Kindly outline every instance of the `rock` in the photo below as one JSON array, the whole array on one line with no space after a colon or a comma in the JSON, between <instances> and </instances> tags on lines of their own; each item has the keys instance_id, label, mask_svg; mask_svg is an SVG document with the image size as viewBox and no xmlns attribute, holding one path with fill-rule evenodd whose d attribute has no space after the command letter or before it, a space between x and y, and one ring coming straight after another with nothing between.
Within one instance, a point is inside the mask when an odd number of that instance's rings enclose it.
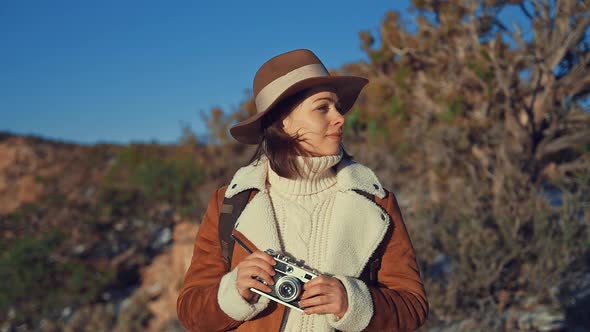
<instances>
[{"instance_id":1,"label":"rock","mask_svg":"<svg viewBox=\"0 0 590 332\"><path fill-rule=\"evenodd\" d=\"M126 225L127 224L123 221L119 222L118 222L114 225L114 229L119 232L123 231L125 229Z\"/></svg>"},{"instance_id":2,"label":"rock","mask_svg":"<svg viewBox=\"0 0 590 332\"><path fill-rule=\"evenodd\" d=\"M171 242L172 238L172 233L170 229L171 228L163 228L158 234L155 240L150 244L150 248L157 252L161 251L165 247Z\"/></svg>"},{"instance_id":3,"label":"rock","mask_svg":"<svg viewBox=\"0 0 590 332\"><path fill-rule=\"evenodd\" d=\"M148 306L153 316L146 331L158 332L161 331L173 331L164 328L167 326L177 326L170 322L177 322L176 309L176 302L181 284L192 257L193 247L195 236L198 229L197 225L190 223L179 223L174 229L172 237L173 241L170 249L159 255L153 260L151 264L142 270L142 285L139 292L143 292L149 296L150 300Z\"/></svg>"},{"instance_id":4,"label":"rock","mask_svg":"<svg viewBox=\"0 0 590 332\"><path fill-rule=\"evenodd\" d=\"M104 292L101 294L101 298L105 301L109 301L111 298L111 294L108 292Z\"/></svg>"},{"instance_id":5,"label":"rock","mask_svg":"<svg viewBox=\"0 0 590 332\"><path fill-rule=\"evenodd\" d=\"M3 141L0 145L0 214L8 214L14 211L23 204L36 202L42 193L42 184L36 181L36 175L44 161L36 154L33 146L20 137L16 137Z\"/></svg>"},{"instance_id":6,"label":"rock","mask_svg":"<svg viewBox=\"0 0 590 332\"><path fill-rule=\"evenodd\" d=\"M145 292L140 289L130 297L124 301L126 304L121 306L120 312L117 318L117 331L147 331L146 327L150 320L152 315L147 306L148 304L149 297Z\"/></svg>"},{"instance_id":7,"label":"rock","mask_svg":"<svg viewBox=\"0 0 590 332\"><path fill-rule=\"evenodd\" d=\"M433 260L430 267L431 271L431 277L434 279L444 279L448 274L452 272L453 269L451 259L446 255L442 254L438 254Z\"/></svg>"},{"instance_id":8,"label":"rock","mask_svg":"<svg viewBox=\"0 0 590 332\"><path fill-rule=\"evenodd\" d=\"M187 331L184 328L177 319L173 319L163 323L162 326L155 332L183 332Z\"/></svg>"},{"instance_id":9,"label":"rock","mask_svg":"<svg viewBox=\"0 0 590 332\"><path fill-rule=\"evenodd\" d=\"M70 319L67 320L63 329L64 332L91 331L113 331L113 323L115 320L115 316L113 310L113 306L110 304L99 304L95 305L91 305L79 308L73 314Z\"/></svg>"},{"instance_id":10,"label":"rock","mask_svg":"<svg viewBox=\"0 0 590 332\"><path fill-rule=\"evenodd\" d=\"M590 271L586 270L575 278L576 281L567 287L563 287L560 292L559 297L563 306L565 307L565 311L568 327L568 331L590 331L590 315L588 315L590 304Z\"/></svg>"},{"instance_id":11,"label":"rock","mask_svg":"<svg viewBox=\"0 0 590 332\"><path fill-rule=\"evenodd\" d=\"M175 209L171 206L169 204L165 204L160 207L159 208L159 215L162 219L163 218L171 220L174 218L175 213Z\"/></svg>"},{"instance_id":12,"label":"rock","mask_svg":"<svg viewBox=\"0 0 590 332\"><path fill-rule=\"evenodd\" d=\"M516 308L508 310L504 315L506 323L504 327L508 330L529 331L567 331L566 327L565 314L557 309L553 309L543 305L539 305L532 309L520 309Z\"/></svg>"},{"instance_id":13,"label":"rock","mask_svg":"<svg viewBox=\"0 0 590 332\"><path fill-rule=\"evenodd\" d=\"M84 191L83 196L87 199L89 199L93 197L96 191L97 190L93 187L89 187Z\"/></svg>"},{"instance_id":14,"label":"rock","mask_svg":"<svg viewBox=\"0 0 590 332\"><path fill-rule=\"evenodd\" d=\"M45 318L43 318L40 323L39 326L39 331L42 332L56 332L60 331L60 330L56 323Z\"/></svg>"},{"instance_id":15,"label":"rock","mask_svg":"<svg viewBox=\"0 0 590 332\"><path fill-rule=\"evenodd\" d=\"M82 255L86 250L86 246L83 244L79 244L74 247L72 252L76 255Z\"/></svg>"},{"instance_id":16,"label":"rock","mask_svg":"<svg viewBox=\"0 0 590 332\"><path fill-rule=\"evenodd\" d=\"M72 313L72 311L71 307L66 307L62 310L61 316L65 319L69 317Z\"/></svg>"},{"instance_id":17,"label":"rock","mask_svg":"<svg viewBox=\"0 0 590 332\"><path fill-rule=\"evenodd\" d=\"M13 147L8 143L2 143L4 144L0 144L0 172L2 172L3 171L16 162L16 149Z\"/></svg>"},{"instance_id":18,"label":"rock","mask_svg":"<svg viewBox=\"0 0 590 332\"><path fill-rule=\"evenodd\" d=\"M42 192L42 185L36 181L34 175L25 175L19 180L17 185L18 189L18 199L21 204L32 203L36 201L41 196Z\"/></svg>"},{"instance_id":19,"label":"rock","mask_svg":"<svg viewBox=\"0 0 590 332\"><path fill-rule=\"evenodd\" d=\"M136 218L135 217L132 221L132 225L137 228L143 227L145 224L145 222L140 219Z\"/></svg>"},{"instance_id":20,"label":"rock","mask_svg":"<svg viewBox=\"0 0 590 332\"><path fill-rule=\"evenodd\" d=\"M464 320L456 321L440 326L431 327L426 331L433 332L465 332L476 331L480 327L474 319L469 318Z\"/></svg>"}]
</instances>

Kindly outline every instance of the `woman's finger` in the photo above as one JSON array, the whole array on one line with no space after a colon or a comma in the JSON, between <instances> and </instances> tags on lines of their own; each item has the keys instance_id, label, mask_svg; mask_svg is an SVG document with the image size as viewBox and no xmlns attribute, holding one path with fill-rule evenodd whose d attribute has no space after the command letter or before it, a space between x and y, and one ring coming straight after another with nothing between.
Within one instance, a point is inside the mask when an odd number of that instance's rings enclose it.
<instances>
[{"instance_id":1,"label":"woman's finger","mask_svg":"<svg viewBox=\"0 0 590 332\"><path fill-rule=\"evenodd\" d=\"M330 296L326 295L319 295L321 296L317 296L302 300L299 301L299 306L303 308L308 308L320 305L322 305L331 303Z\"/></svg>"},{"instance_id":2,"label":"woman's finger","mask_svg":"<svg viewBox=\"0 0 590 332\"><path fill-rule=\"evenodd\" d=\"M320 284L324 284L329 283L332 278L325 275L320 275L316 277L304 284L304 289L311 287L313 287Z\"/></svg>"},{"instance_id":3,"label":"woman's finger","mask_svg":"<svg viewBox=\"0 0 590 332\"><path fill-rule=\"evenodd\" d=\"M340 280L336 278L324 276L322 278L313 283L311 282L316 280L316 277L304 285L304 292L299 303L300 306L304 308L306 313L310 314L323 313L321 314L332 313L340 317L345 313L348 308L348 303L346 291Z\"/></svg>"},{"instance_id":4,"label":"woman's finger","mask_svg":"<svg viewBox=\"0 0 590 332\"><path fill-rule=\"evenodd\" d=\"M258 250L248 256L244 259L245 261L248 260L260 259L272 266L276 265L276 261L269 255L263 252Z\"/></svg>"},{"instance_id":5,"label":"woman's finger","mask_svg":"<svg viewBox=\"0 0 590 332\"><path fill-rule=\"evenodd\" d=\"M266 270L256 266L250 266L243 269L238 269L237 280L240 281L245 281L257 277L263 279L267 284L274 285L274 281L272 277Z\"/></svg>"},{"instance_id":6,"label":"woman's finger","mask_svg":"<svg viewBox=\"0 0 590 332\"><path fill-rule=\"evenodd\" d=\"M253 263L248 263L237 267L240 268L244 271L251 269L256 269L264 271L264 273L273 276L276 274L275 270L267 264L265 263L261 264Z\"/></svg>"},{"instance_id":7,"label":"woman's finger","mask_svg":"<svg viewBox=\"0 0 590 332\"><path fill-rule=\"evenodd\" d=\"M301 299L305 299L309 298L322 294L328 294L332 292L333 292L333 287L324 283L320 283L313 285L310 287L305 287L304 285L304 290Z\"/></svg>"},{"instance_id":8,"label":"woman's finger","mask_svg":"<svg viewBox=\"0 0 590 332\"><path fill-rule=\"evenodd\" d=\"M238 266L238 268L240 268L245 269L254 266L261 268L265 270L267 274L273 275L276 273L275 272L272 266L265 260L258 257L254 257L246 261L241 262Z\"/></svg>"},{"instance_id":9,"label":"woman's finger","mask_svg":"<svg viewBox=\"0 0 590 332\"><path fill-rule=\"evenodd\" d=\"M241 289L247 290L246 289L254 288L267 293L273 291L270 287L255 279L249 278L251 279L245 280L237 286L238 290Z\"/></svg>"}]
</instances>

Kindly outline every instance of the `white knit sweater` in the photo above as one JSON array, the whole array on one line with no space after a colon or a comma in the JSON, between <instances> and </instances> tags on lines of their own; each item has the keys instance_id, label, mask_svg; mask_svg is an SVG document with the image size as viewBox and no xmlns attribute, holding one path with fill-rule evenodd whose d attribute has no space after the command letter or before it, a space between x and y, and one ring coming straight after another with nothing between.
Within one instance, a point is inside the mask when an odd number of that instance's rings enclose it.
<instances>
[{"instance_id":1,"label":"white knit sweater","mask_svg":"<svg viewBox=\"0 0 590 332\"><path fill-rule=\"evenodd\" d=\"M303 170L303 176L296 179L290 179L279 176L269 166L266 178L266 185L276 220L281 249L285 253L298 260L303 260L305 264L319 271L326 271L329 263L325 260L326 246L331 239L328 231L336 195L338 190L336 174L332 167L343 158L341 154L330 156L298 158L297 161ZM363 282L354 278L335 275L343 284L348 294L349 310L339 322L334 315L306 315L290 309L285 331L332 331L336 328L343 331L363 329L357 326L366 326L373 312L371 296ZM253 318L268 305L268 299L262 296L258 303L251 304L242 299L235 286L237 269L234 269L222 278L218 295L218 301L222 309L231 317L237 320L248 320Z\"/></svg>"},{"instance_id":2,"label":"white knit sweater","mask_svg":"<svg viewBox=\"0 0 590 332\"><path fill-rule=\"evenodd\" d=\"M278 225L279 235L283 252L299 260L303 260L307 265L321 271L326 266L321 253L325 251L327 240L326 231L332 210L336 189L336 175L332 167L340 161L342 155L305 158L298 157L297 162L303 169L303 177L292 179L281 177L269 167L268 180L268 188ZM313 331L324 330L325 319L317 315L305 315L291 309L285 331Z\"/></svg>"}]
</instances>

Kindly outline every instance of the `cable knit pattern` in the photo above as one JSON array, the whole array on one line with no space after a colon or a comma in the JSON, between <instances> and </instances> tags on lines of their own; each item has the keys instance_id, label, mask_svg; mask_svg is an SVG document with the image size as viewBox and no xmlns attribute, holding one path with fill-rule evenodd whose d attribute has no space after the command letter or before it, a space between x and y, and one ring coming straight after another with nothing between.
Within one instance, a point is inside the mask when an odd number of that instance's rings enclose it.
<instances>
[{"instance_id":1,"label":"cable knit pattern","mask_svg":"<svg viewBox=\"0 0 590 332\"><path fill-rule=\"evenodd\" d=\"M297 162L302 168L303 176L296 179L290 179L281 177L268 167L268 181L267 185L277 221L282 250L289 255L321 271L326 267L325 255L329 234L329 223L335 199L335 194L338 190L335 171L332 167L342 159L342 151L338 155L317 157L298 158ZM371 297L367 287L362 288L359 284L365 284L355 278L339 277L348 292L349 310L341 320L336 320L334 315L305 315L295 311L290 311L285 331L329 331L335 328L342 330L361 330L368 324L373 312Z\"/></svg>"}]
</instances>

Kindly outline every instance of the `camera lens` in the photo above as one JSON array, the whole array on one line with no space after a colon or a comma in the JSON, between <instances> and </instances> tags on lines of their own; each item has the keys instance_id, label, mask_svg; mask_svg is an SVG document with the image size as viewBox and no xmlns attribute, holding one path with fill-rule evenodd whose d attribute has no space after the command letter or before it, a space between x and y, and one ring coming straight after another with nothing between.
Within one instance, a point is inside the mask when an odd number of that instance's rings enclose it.
<instances>
[{"instance_id":1,"label":"camera lens","mask_svg":"<svg viewBox=\"0 0 590 332\"><path fill-rule=\"evenodd\" d=\"M294 287L290 284L286 284L288 283L281 285L279 291L282 297L287 298L288 298L292 297L295 291Z\"/></svg>"},{"instance_id":2,"label":"camera lens","mask_svg":"<svg viewBox=\"0 0 590 332\"><path fill-rule=\"evenodd\" d=\"M298 297L300 293L300 285L299 281L295 278L290 276L284 276L277 281L275 288L278 298L283 301L288 302L292 301Z\"/></svg>"}]
</instances>

